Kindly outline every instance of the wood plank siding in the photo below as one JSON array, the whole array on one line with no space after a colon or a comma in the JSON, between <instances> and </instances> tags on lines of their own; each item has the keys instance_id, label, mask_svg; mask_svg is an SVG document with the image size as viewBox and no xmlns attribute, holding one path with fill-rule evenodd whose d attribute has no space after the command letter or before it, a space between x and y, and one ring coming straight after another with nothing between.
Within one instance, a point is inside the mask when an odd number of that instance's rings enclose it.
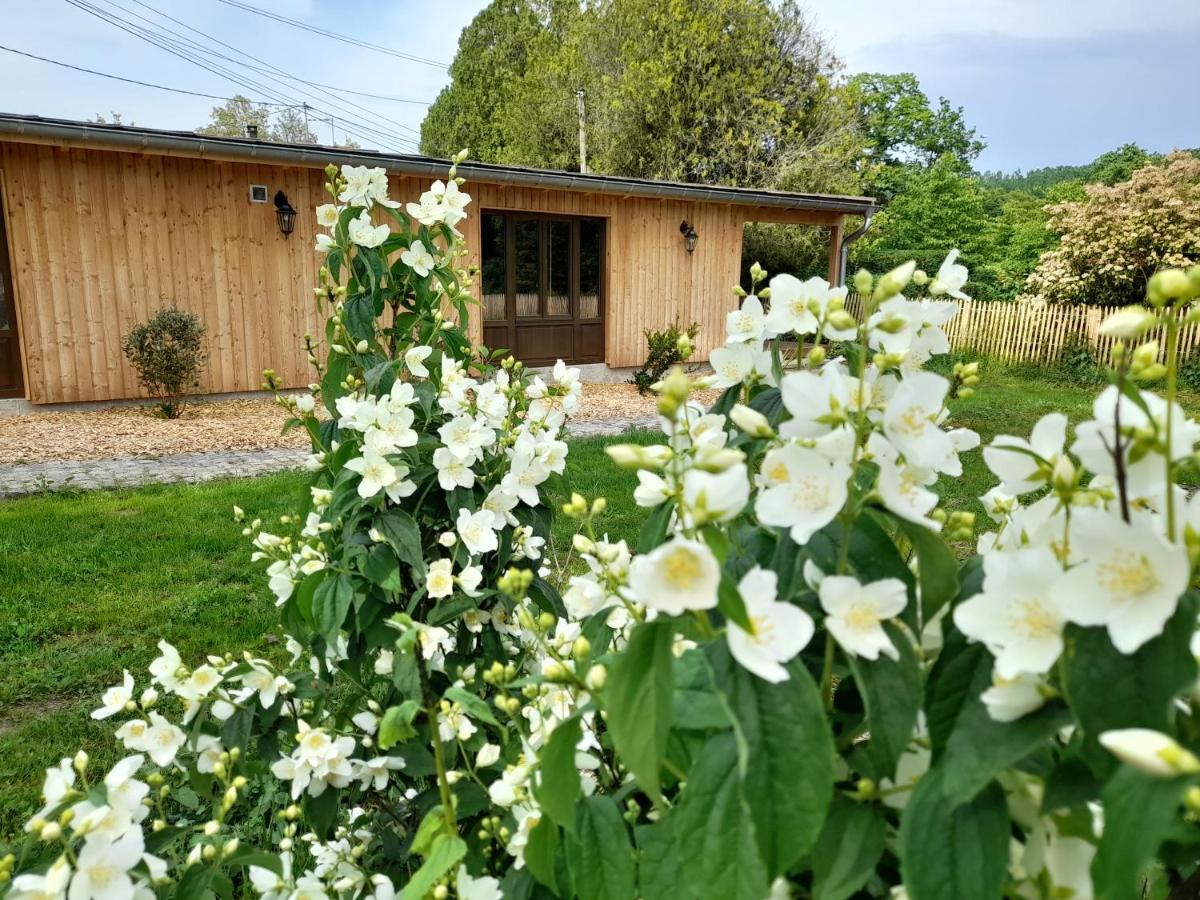
<instances>
[{"instance_id":1,"label":"wood plank siding","mask_svg":"<svg viewBox=\"0 0 1200 900\"><path fill-rule=\"evenodd\" d=\"M301 386L312 379L301 344L305 330L321 336L324 322L311 297L319 259L314 250L314 207L323 201L323 172L313 168L4 141L0 143L0 173L28 399L35 403L105 400L140 396L136 380L120 349L122 335L161 306L172 304L199 314L207 330L210 356L200 388L217 393L259 390L263 368L274 368L286 385ZM722 340L725 314L736 305L729 288L738 280L744 222L754 220L839 227L841 214L473 183L466 186L473 199L464 228L470 264L479 264L479 211L523 210L605 218L607 239L605 360L611 367L637 366L645 356L644 329L699 321L698 359ZM270 196L282 189L299 213L290 239L279 234L273 205L250 203L249 185L266 184ZM432 179L392 175L392 197L413 200ZM678 227L686 219L700 235L694 254L686 253ZM477 314L468 327L476 341L482 332Z\"/></svg>"}]
</instances>

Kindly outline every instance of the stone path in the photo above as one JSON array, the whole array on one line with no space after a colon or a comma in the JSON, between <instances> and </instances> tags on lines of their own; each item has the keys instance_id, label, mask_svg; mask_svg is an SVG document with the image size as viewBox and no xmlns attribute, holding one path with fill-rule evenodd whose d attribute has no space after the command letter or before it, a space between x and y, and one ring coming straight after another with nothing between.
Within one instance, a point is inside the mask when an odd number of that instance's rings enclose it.
<instances>
[{"instance_id":1,"label":"stone path","mask_svg":"<svg viewBox=\"0 0 1200 900\"><path fill-rule=\"evenodd\" d=\"M221 478L252 476L301 466L308 453L304 448L271 448L273 449L185 453L154 458L138 457L121 457L91 460L54 461L39 463L0 465L0 498L12 498L46 491L87 490L136 486L153 483L198 482ZM657 421L655 417L627 417L575 422L568 426L570 435L581 437L618 434L632 428L656 427Z\"/></svg>"}]
</instances>

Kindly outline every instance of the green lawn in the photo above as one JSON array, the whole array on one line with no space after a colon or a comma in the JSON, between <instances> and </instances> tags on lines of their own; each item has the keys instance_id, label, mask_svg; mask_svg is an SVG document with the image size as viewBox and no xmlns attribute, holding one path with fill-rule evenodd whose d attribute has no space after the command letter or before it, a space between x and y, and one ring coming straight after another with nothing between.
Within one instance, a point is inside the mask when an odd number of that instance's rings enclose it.
<instances>
[{"instance_id":1,"label":"green lawn","mask_svg":"<svg viewBox=\"0 0 1200 900\"><path fill-rule=\"evenodd\" d=\"M269 520L297 505L306 480L298 473L197 485L38 496L0 503L0 836L14 833L33 807L43 767L83 745L101 764L113 760L112 726L87 719L101 690L118 681L125 667L142 683L158 639L164 636L191 660L207 650L277 652L269 636L276 619L276 610L259 571L249 565L249 545L229 516L233 504ZM955 421L980 432L985 442L998 432L1026 434L1038 417L1056 408L1066 411L1075 422L1088 414L1094 390L1074 388L1001 370L987 373L977 396L954 404ZM611 501L602 526L614 538L635 539L645 514L628 500L637 479L613 467L602 451L609 438L572 441L566 481L589 498L602 494ZM964 476L942 490L948 507L974 509L983 518L975 498L992 486L977 450L966 456ZM575 523L560 517L554 534L561 558ZM639 432L634 439L652 441L650 432Z\"/></svg>"}]
</instances>

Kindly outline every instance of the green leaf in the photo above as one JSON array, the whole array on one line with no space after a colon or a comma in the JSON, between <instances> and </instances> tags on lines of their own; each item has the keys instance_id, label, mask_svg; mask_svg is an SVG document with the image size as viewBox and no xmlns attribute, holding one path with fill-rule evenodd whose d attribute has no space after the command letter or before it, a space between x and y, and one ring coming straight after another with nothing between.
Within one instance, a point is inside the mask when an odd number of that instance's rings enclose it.
<instances>
[{"instance_id":1,"label":"green leaf","mask_svg":"<svg viewBox=\"0 0 1200 900\"><path fill-rule=\"evenodd\" d=\"M405 886L401 895L401 900L423 900L441 878L455 866L466 855L467 845L462 839L456 836L441 834L434 839L431 849L420 868L415 872Z\"/></svg>"},{"instance_id":2,"label":"green leaf","mask_svg":"<svg viewBox=\"0 0 1200 900\"><path fill-rule=\"evenodd\" d=\"M816 844L833 796L835 747L818 688L799 656L788 663L789 680L774 685L750 673L734 661L723 640L707 647L717 686L728 698L728 706L735 716L748 753L744 783L745 799L752 813L761 856L769 878L784 874Z\"/></svg>"},{"instance_id":3,"label":"green leaf","mask_svg":"<svg viewBox=\"0 0 1200 900\"><path fill-rule=\"evenodd\" d=\"M979 697L992 684L992 658L986 651L973 657L976 662L963 703L947 742L941 762L943 784L948 797L956 802L969 800L982 790L999 772L1012 766L1041 746L1058 731L1071 722L1070 712L1060 703L1052 703L1013 722L998 722L992 719Z\"/></svg>"},{"instance_id":4,"label":"green leaf","mask_svg":"<svg viewBox=\"0 0 1200 900\"><path fill-rule=\"evenodd\" d=\"M969 803L957 804L946 797L939 772L936 768L930 770L917 785L901 817L899 849L903 882L911 900L962 900L966 898L992 898L1000 896L1009 858L1009 820L1003 791L994 783Z\"/></svg>"},{"instance_id":5,"label":"green leaf","mask_svg":"<svg viewBox=\"0 0 1200 900\"><path fill-rule=\"evenodd\" d=\"M559 829L550 818L543 816L529 832L524 854L525 863L532 875L555 894L559 894L556 876L556 858L560 844Z\"/></svg>"},{"instance_id":6,"label":"green leaf","mask_svg":"<svg viewBox=\"0 0 1200 900\"><path fill-rule=\"evenodd\" d=\"M569 831L573 828L575 803L581 793L581 780L575 760L576 748L581 736L581 725L579 717L575 715L557 725L544 745L540 758L541 779L535 788L534 793L544 813L556 824Z\"/></svg>"},{"instance_id":7,"label":"green leaf","mask_svg":"<svg viewBox=\"0 0 1200 900\"><path fill-rule=\"evenodd\" d=\"M283 870L282 862L278 855L268 852L256 850L255 848L243 846L223 860L223 865L230 867L247 867L254 866L268 870L282 876Z\"/></svg>"},{"instance_id":8,"label":"green leaf","mask_svg":"<svg viewBox=\"0 0 1200 900\"><path fill-rule=\"evenodd\" d=\"M211 866L200 864L193 864L186 869L175 890L174 897L178 900L202 900L210 894L212 881L218 870Z\"/></svg>"},{"instance_id":9,"label":"green leaf","mask_svg":"<svg viewBox=\"0 0 1200 900\"><path fill-rule=\"evenodd\" d=\"M877 778L893 778L899 758L910 742L921 705L922 693L919 667L912 646L902 631L890 622L883 626L899 652L899 660L894 660L882 654L874 662L848 654L849 664L865 707L870 737L865 746L867 756L875 767Z\"/></svg>"},{"instance_id":10,"label":"green leaf","mask_svg":"<svg viewBox=\"0 0 1200 900\"><path fill-rule=\"evenodd\" d=\"M330 834L336 821L339 808L339 790L328 786L319 796L314 797L308 794L303 797L302 808L306 819L309 823L313 832L323 839Z\"/></svg>"},{"instance_id":11,"label":"green leaf","mask_svg":"<svg viewBox=\"0 0 1200 900\"><path fill-rule=\"evenodd\" d=\"M1109 780L1102 793L1104 809L1104 829L1092 868L1096 896L1111 900L1140 897L1139 876L1145 866L1151 861L1179 818L1179 806L1191 780L1184 778L1167 779L1157 778L1123 765Z\"/></svg>"},{"instance_id":12,"label":"green leaf","mask_svg":"<svg viewBox=\"0 0 1200 900\"><path fill-rule=\"evenodd\" d=\"M566 836L566 855L571 879L580 900L627 900L635 896L635 861L627 827L616 803L611 797L594 795L583 800L577 805L573 833Z\"/></svg>"},{"instance_id":13,"label":"green leaf","mask_svg":"<svg viewBox=\"0 0 1200 900\"><path fill-rule=\"evenodd\" d=\"M402 585L398 560L394 552L388 545L380 543L373 545L362 560L361 569L364 576L371 582L389 593L399 591Z\"/></svg>"},{"instance_id":14,"label":"green leaf","mask_svg":"<svg viewBox=\"0 0 1200 900\"><path fill-rule=\"evenodd\" d=\"M727 619L735 623L747 631L752 630L745 604L736 584L727 571L722 571L718 591L718 609Z\"/></svg>"},{"instance_id":15,"label":"green leaf","mask_svg":"<svg viewBox=\"0 0 1200 900\"><path fill-rule=\"evenodd\" d=\"M932 758L935 764L943 752L963 708L970 698L976 670L982 665L990 665L990 656L983 644L971 643L948 620L943 623L944 643L927 681L925 696L926 720L931 742Z\"/></svg>"},{"instance_id":16,"label":"green leaf","mask_svg":"<svg viewBox=\"0 0 1200 900\"><path fill-rule=\"evenodd\" d=\"M452 686L445 691L444 698L450 701L458 703L470 717L498 727L499 723L486 701L462 687Z\"/></svg>"},{"instance_id":17,"label":"green leaf","mask_svg":"<svg viewBox=\"0 0 1200 900\"><path fill-rule=\"evenodd\" d=\"M380 532L385 536L400 559L412 568L415 580L419 583L424 583L426 568L422 548L420 529L413 517L403 510L393 508L377 518L375 523Z\"/></svg>"},{"instance_id":18,"label":"green leaf","mask_svg":"<svg viewBox=\"0 0 1200 900\"><path fill-rule=\"evenodd\" d=\"M769 888L768 870L760 855L755 823L741 778L743 767L739 758L736 737L727 731L710 739L691 770L677 807L669 813L680 854L679 875L682 887L693 897L733 900L764 900Z\"/></svg>"},{"instance_id":19,"label":"green leaf","mask_svg":"<svg viewBox=\"0 0 1200 900\"><path fill-rule=\"evenodd\" d=\"M324 581L316 588L313 598L313 615L315 624L320 634L331 644L335 642L346 616L353 598L353 587L349 575L342 573Z\"/></svg>"},{"instance_id":20,"label":"green leaf","mask_svg":"<svg viewBox=\"0 0 1200 900\"><path fill-rule=\"evenodd\" d=\"M755 395L749 404L751 408L763 414L768 420L772 427L777 427L784 411L784 407L780 390L776 387L771 387Z\"/></svg>"},{"instance_id":21,"label":"green leaf","mask_svg":"<svg viewBox=\"0 0 1200 900\"><path fill-rule=\"evenodd\" d=\"M416 735L416 730L412 727L412 722L420 708L418 703L414 700L410 699L397 706L393 706L387 709L380 723L377 738L380 749L387 750L399 743L410 739Z\"/></svg>"},{"instance_id":22,"label":"green leaf","mask_svg":"<svg viewBox=\"0 0 1200 900\"><path fill-rule=\"evenodd\" d=\"M921 594L922 622L929 622L941 608L955 597L959 588L958 566L955 557L943 538L937 533L910 521L897 519L898 526L910 542L919 562L918 578Z\"/></svg>"},{"instance_id":23,"label":"green leaf","mask_svg":"<svg viewBox=\"0 0 1200 900\"><path fill-rule=\"evenodd\" d=\"M664 756L671 722L673 685L672 660L673 626L668 620L641 624L634 630L624 651L612 661L604 693L608 727L616 750L627 768L633 773L641 789L657 802L661 800L659 771Z\"/></svg>"},{"instance_id":24,"label":"green leaf","mask_svg":"<svg viewBox=\"0 0 1200 900\"><path fill-rule=\"evenodd\" d=\"M856 804L845 804L834 810L827 819L813 853L813 900L845 900L862 888L873 873L885 847L886 827L884 820L872 807Z\"/></svg>"},{"instance_id":25,"label":"green leaf","mask_svg":"<svg viewBox=\"0 0 1200 900\"><path fill-rule=\"evenodd\" d=\"M638 884L642 900L675 900L678 896L680 851L672 831L670 816L655 824L636 828L636 838L639 849Z\"/></svg>"},{"instance_id":26,"label":"green leaf","mask_svg":"<svg viewBox=\"0 0 1200 900\"><path fill-rule=\"evenodd\" d=\"M725 698L715 689L712 670L703 651L699 649L692 649L685 652L673 662L675 689L673 696L672 728L700 731L729 728L733 723Z\"/></svg>"},{"instance_id":27,"label":"green leaf","mask_svg":"<svg viewBox=\"0 0 1200 900\"><path fill-rule=\"evenodd\" d=\"M670 502L664 502L653 509L651 513L645 519L638 540L636 549L639 554L648 553L664 541L674 509L674 504Z\"/></svg>"},{"instance_id":28,"label":"green leaf","mask_svg":"<svg viewBox=\"0 0 1200 900\"><path fill-rule=\"evenodd\" d=\"M1068 626L1064 635L1065 647L1061 662L1064 692L1084 734L1083 755L1099 776L1105 777L1116 768L1115 759L1098 745L1098 736L1106 730L1139 727L1169 733L1169 715L1174 695L1197 681L1197 662L1189 647L1196 620L1195 595L1188 594L1181 598L1178 609L1167 623L1162 634L1144 644L1133 655L1122 654L1113 647L1104 628Z\"/></svg>"},{"instance_id":29,"label":"green leaf","mask_svg":"<svg viewBox=\"0 0 1200 900\"><path fill-rule=\"evenodd\" d=\"M568 614L564 603L558 590L543 578L535 576L530 584L528 592L531 599L543 610L561 618L566 618Z\"/></svg>"}]
</instances>

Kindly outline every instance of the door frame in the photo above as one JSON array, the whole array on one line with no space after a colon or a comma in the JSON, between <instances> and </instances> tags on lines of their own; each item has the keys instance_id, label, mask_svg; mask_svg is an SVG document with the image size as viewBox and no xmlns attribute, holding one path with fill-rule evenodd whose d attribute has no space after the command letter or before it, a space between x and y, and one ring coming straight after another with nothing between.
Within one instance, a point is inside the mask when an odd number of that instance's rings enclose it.
<instances>
[{"instance_id":1,"label":"door frame","mask_svg":"<svg viewBox=\"0 0 1200 900\"><path fill-rule=\"evenodd\" d=\"M9 328L0 332L6 331L11 341L14 353L13 366L14 386L9 388L0 387L0 399L20 399L25 397L25 365L18 308L11 266L11 244L8 233L7 209L7 194L4 170L0 167L0 304L6 304Z\"/></svg>"},{"instance_id":2,"label":"door frame","mask_svg":"<svg viewBox=\"0 0 1200 900\"><path fill-rule=\"evenodd\" d=\"M570 325L572 329L572 359L565 361L575 364L604 363L607 330L608 288L607 246L609 223L607 217L553 213L533 210L487 208L480 211L480 217L491 215L502 216L504 223L505 272L505 319L481 320L482 328L505 329L508 337L507 346L515 356L517 345L517 331ZM518 317L516 306L516 226L519 221L536 221L539 226L538 305L539 315L535 317ZM566 316L545 316L549 283L550 251L549 224L553 222L565 222L570 226L568 247L570 251L568 300L571 313ZM580 223L594 222L599 228L598 302L597 317L584 319L580 315ZM581 331L583 326L597 326L601 329L599 358L580 361L578 351L582 342ZM548 362L538 357L528 361L532 365L551 364L554 360L547 357ZM483 262L481 247L480 267Z\"/></svg>"}]
</instances>

